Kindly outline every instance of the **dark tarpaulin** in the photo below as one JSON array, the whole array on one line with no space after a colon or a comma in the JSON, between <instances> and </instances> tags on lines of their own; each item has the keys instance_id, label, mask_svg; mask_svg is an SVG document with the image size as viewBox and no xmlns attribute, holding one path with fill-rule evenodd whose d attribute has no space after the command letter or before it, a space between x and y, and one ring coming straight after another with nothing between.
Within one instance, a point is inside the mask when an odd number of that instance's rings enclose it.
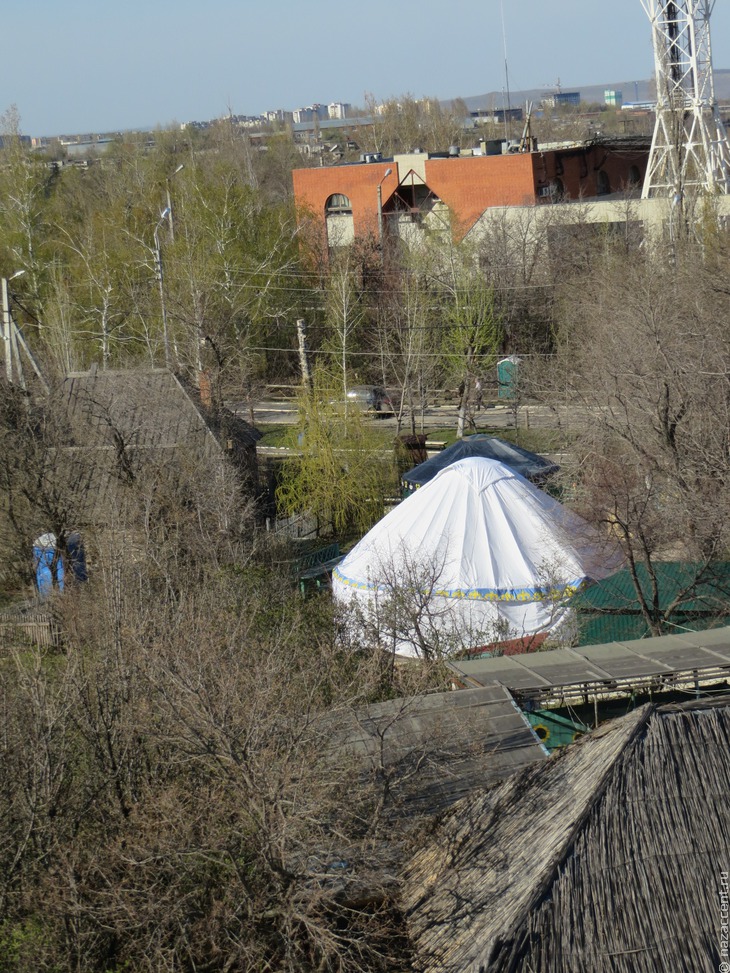
<instances>
[{"instance_id":1,"label":"dark tarpaulin","mask_svg":"<svg viewBox=\"0 0 730 973\"><path fill-rule=\"evenodd\" d=\"M542 485L548 477L559 470L559 466L547 459L509 442L483 434L477 434L462 439L435 456L427 460L404 474L402 480L404 487L411 491L430 481L438 473L458 460L469 457L481 457L500 461L535 484Z\"/></svg>"}]
</instances>

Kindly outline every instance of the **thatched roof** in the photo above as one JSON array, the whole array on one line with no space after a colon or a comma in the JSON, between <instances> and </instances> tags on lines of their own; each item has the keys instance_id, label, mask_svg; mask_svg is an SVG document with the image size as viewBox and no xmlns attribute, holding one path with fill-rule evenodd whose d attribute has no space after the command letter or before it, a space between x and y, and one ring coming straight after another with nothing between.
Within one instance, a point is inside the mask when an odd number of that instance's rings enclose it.
<instances>
[{"instance_id":1,"label":"thatched roof","mask_svg":"<svg viewBox=\"0 0 730 973\"><path fill-rule=\"evenodd\" d=\"M647 706L607 726L543 764L529 768L488 793L460 802L447 813L426 846L405 871L403 904L419 971L446 973L551 973L654 973L658 970L717 971L719 963L719 897L721 878L730 861L730 701L653 709Z\"/></svg>"},{"instance_id":2,"label":"thatched roof","mask_svg":"<svg viewBox=\"0 0 730 973\"><path fill-rule=\"evenodd\" d=\"M377 786L387 789L389 813L400 817L429 815L439 812L475 790L492 785L525 766L546 761L547 754L527 721L503 687L495 685L474 690L412 696L369 705L344 716L335 733L338 747L357 761Z\"/></svg>"}]
</instances>

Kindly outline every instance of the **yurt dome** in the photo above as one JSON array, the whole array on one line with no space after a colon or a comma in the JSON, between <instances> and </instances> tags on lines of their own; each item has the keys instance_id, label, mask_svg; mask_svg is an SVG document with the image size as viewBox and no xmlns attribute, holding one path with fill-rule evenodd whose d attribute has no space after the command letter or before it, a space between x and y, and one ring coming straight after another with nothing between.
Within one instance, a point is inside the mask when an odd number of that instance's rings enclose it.
<instances>
[{"instance_id":1,"label":"yurt dome","mask_svg":"<svg viewBox=\"0 0 730 973\"><path fill-rule=\"evenodd\" d=\"M403 656L442 655L467 648L554 630L565 618L564 600L587 582L608 576L620 562L614 550L608 553L588 524L506 465L483 458L466 458L449 466L387 514L349 553L333 573L333 597L351 606L360 624L374 626L382 643Z\"/></svg>"}]
</instances>

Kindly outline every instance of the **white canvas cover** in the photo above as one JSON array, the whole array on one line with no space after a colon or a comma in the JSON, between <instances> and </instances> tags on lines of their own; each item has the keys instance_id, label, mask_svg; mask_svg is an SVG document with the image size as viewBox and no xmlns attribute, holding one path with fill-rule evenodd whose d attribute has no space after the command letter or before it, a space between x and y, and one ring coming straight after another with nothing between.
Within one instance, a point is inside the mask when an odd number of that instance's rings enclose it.
<instances>
[{"instance_id":1,"label":"white canvas cover","mask_svg":"<svg viewBox=\"0 0 730 973\"><path fill-rule=\"evenodd\" d=\"M378 629L382 642L401 655L420 656L426 643L430 652L442 654L499 640L519 638L555 629L565 618L564 600L588 580L604 578L617 569L616 553L609 557L587 523L501 462L481 458L469 458L454 463L393 509L356 545L333 573L333 597L360 610L361 618Z\"/></svg>"}]
</instances>

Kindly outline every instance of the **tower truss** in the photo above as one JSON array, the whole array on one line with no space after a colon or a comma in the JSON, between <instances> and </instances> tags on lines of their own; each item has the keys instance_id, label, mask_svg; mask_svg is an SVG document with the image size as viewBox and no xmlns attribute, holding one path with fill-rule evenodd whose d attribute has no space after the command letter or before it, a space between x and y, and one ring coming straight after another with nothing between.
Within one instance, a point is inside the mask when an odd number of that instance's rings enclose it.
<instances>
[{"instance_id":1,"label":"tower truss","mask_svg":"<svg viewBox=\"0 0 730 973\"><path fill-rule=\"evenodd\" d=\"M730 190L730 148L715 98L710 43L710 16L716 0L640 0L652 24L657 96L656 120L648 166L642 193L643 198L662 196L681 199L687 190L727 194Z\"/></svg>"}]
</instances>

